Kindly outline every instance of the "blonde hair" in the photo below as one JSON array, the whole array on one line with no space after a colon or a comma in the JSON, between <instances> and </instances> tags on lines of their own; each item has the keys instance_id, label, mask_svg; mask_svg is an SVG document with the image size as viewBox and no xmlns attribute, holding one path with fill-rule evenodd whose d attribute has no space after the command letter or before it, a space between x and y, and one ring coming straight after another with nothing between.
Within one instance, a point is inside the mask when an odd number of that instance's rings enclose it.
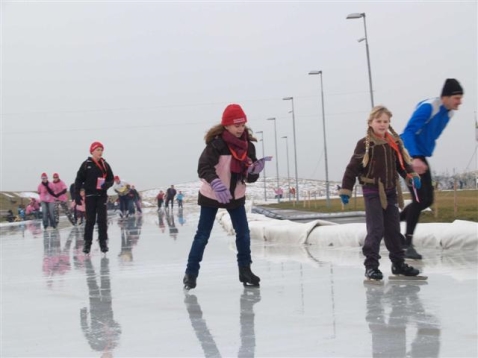
<instances>
[{"instance_id":1,"label":"blonde hair","mask_svg":"<svg viewBox=\"0 0 478 358\"><path fill-rule=\"evenodd\" d=\"M212 142L216 137L221 135L225 130L224 126L221 124L217 124L210 128L207 132L204 137L205 143L208 144ZM252 131L249 127L246 126L245 129L247 132L248 140L251 141L257 142L257 139L253 136Z\"/></svg>"},{"instance_id":2,"label":"blonde hair","mask_svg":"<svg viewBox=\"0 0 478 358\"><path fill-rule=\"evenodd\" d=\"M367 122L368 126L365 139L365 154L363 158L362 163L364 167L368 164L369 158L370 137L371 137L373 133L373 129L370 125L373 120L379 117L383 114L387 114L391 120L392 115L391 111L384 106L379 105L374 107L370 113ZM400 137L390 125L389 130L393 137L395 141L399 143L399 147L403 150L403 158L406 163L410 163L411 161L408 151L404 148L403 143Z\"/></svg>"}]
</instances>

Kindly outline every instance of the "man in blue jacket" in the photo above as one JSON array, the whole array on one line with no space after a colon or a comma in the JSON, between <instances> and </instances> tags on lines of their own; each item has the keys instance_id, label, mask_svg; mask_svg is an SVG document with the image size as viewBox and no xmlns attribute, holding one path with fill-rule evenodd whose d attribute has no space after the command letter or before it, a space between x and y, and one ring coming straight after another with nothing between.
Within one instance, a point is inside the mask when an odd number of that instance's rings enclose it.
<instances>
[{"instance_id":1,"label":"man in blue jacket","mask_svg":"<svg viewBox=\"0 0 478 358\"><path fill-rule=\"evenodd\" d=\"M461 105L464 92L462 87L456 79L446 79L445 83L442 90L441 96L436 98L425 100L419 103L409 120L401 137L406 148L412 158L412 165L416 173L420 174L421 182L421 189L409 187L412 199L412 203L405 207L400 216L401 221L406 221L406 229L404 245L406 258L417 259L422 259L421 255L417 253L412 244L413 234L419 219L422 210L431 206L434 200L434 191L429 163L426 158L431 157L435 148L437 140L453 115L455 110Z\"/></svg>"}]
</instances>

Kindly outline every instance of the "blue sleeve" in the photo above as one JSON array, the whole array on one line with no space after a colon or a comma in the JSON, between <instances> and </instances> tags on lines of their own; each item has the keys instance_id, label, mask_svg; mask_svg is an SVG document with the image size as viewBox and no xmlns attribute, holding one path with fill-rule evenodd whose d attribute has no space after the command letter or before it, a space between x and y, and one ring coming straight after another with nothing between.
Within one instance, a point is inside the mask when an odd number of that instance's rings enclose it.
<instances>
[{"instance_id":1,"label":"blue sleeve","mask_svg":"<svg viewBox=\"0 0 478 358\"><path fill-rule=\"evenodd\" d=\"M416 143L417 134L424 126L425 124L430 118L432 111L432 105L429 103L423 103L418 106L412 115L407 124L401 137L405 147L408 151L411 156L422 155L424 153L420 153L417 147L417 141Z\"/></svg>"}]
</instances>

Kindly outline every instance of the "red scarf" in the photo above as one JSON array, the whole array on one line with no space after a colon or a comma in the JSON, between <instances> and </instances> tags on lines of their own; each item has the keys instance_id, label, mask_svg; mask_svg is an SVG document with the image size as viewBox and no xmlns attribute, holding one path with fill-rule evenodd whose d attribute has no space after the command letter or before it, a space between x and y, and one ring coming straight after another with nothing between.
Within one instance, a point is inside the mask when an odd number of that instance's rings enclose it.
<instances>
[{"instance_id":1,"label":"red scarf","mask_svg":"<svg viewBox=\"0 0 478 358\"><path fill-rule=\"evenodd\" d=\"M404 171L405 169L405 168L402 155L398 146L393 137L388 133L386 133L385 136L386 139L391 148L395 151L399 160L400 166Z\"/></svg>"},{"instance_id":2,"label":"red scarf","mask_svg":"<svg viewBox=\"0 0 478 358\"><path fill-rule=\"evenodd\" d=\"M247 168L249 165L250 160L247 156L248 152L248 136L246 131L238 138L236 137L226 130L222 134L222 138L227 145L232 155L231 168L231 172L247 176Z\"/></svg>"}]
</instances>

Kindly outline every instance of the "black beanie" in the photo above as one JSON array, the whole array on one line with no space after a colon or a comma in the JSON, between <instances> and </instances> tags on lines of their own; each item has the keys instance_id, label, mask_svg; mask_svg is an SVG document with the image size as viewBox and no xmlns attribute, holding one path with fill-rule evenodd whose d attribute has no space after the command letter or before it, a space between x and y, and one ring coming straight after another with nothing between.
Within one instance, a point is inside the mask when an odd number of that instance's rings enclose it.
<instances>
[{"instance_id":1,"label":"black beanie","mask_svg":"<svg viewBox=\"0 0 478 358\"><path fill-rule=\"evenodd\" d=\"M463 95L464 92L462 87L459 82L455 79L446 79L445 83L442 90L441 96Z\"/></svg>"}]
</instances>

